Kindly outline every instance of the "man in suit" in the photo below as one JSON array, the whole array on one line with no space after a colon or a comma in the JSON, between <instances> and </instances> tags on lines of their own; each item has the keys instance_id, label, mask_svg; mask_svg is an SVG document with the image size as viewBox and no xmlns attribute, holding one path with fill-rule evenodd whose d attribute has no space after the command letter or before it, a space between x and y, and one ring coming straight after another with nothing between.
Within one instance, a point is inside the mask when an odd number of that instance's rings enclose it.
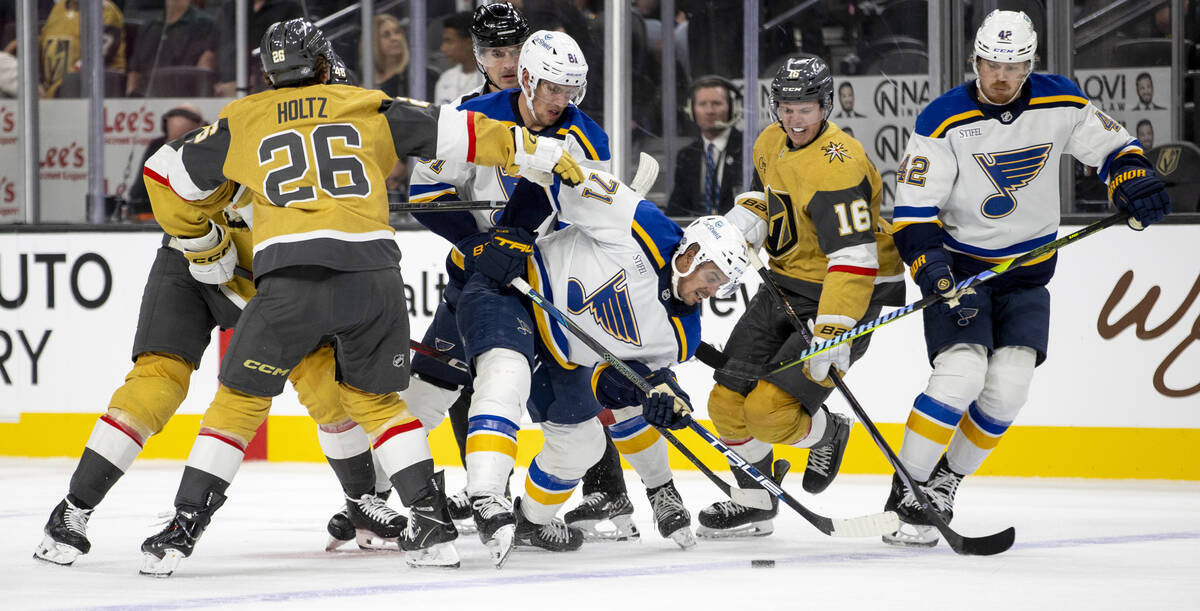
<instances>
[{"instance_id":1,"label":"man in suit","mask_svg":"<svg viewBox=\"0 0 1200 611\"><path fill-rule=\"evenodd\" d=\"M707 76L696 80L691 86L685 111L696 123L701 133L701 137L682 149L677 156L674 183L666 211L669 216L696 216L725 213L733 206L733 194L742 191L742 132L732 126L741 118L742 93L732 82L720 76Z\"/></svg>"}]
</instances>

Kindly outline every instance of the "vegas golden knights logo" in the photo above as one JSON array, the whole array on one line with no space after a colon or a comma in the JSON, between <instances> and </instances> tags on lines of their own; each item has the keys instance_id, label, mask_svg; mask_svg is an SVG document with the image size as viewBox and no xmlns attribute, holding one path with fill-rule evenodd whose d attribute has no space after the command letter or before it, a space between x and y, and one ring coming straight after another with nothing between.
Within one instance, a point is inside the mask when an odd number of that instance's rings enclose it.
<instances>
[{"instance_id":1,"label":"vegas golden knights logo","mask_svg":"<svg viewBox=\"0 0 1200 611\"><path fill-rule=\"evenodd\" d=\"M780 256L794 247L798 241L796 224L789 193L767 189L767 200L768 212L767 216L768 236L766 247L768 254L774 257Z\"/></svg>"},{"instance_id":2,"label":"vegas golden knights logo","mask_svg":"<svg viewBox=\"0 0 1200 611\"><path fill-rule=\"evenodd\" d=\"M1155 163L1155 169L1160 176L1164 176L1172 174L1178 167L1182 151L1181 147L1177 146L1167 146L1161 150Z\"/></svg>"}]
</instances>

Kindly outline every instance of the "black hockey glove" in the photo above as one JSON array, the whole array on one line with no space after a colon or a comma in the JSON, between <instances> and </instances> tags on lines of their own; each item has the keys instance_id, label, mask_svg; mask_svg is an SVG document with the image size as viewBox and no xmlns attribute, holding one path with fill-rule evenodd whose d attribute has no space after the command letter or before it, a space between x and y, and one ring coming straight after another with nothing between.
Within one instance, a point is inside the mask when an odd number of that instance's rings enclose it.
<instances>
[{"instance_id":1,"label":"black hockey glove","mask_svg":"<svg viewBox=\"0 0 1200 611\"><path fill-rule=\"evenodd\" d=\"M973 289L967 289L957 294L955 290L956 283L951 270L949 253L940 248L923 252L911 266L912 276L920 288L923 296L938 295L944 300L931 307L936 308L939 313L954 317L958 326L967 326L978 313L980 298Z\"/></svg>"},{"instance_id":2,"label":"black hockey glove","mask_svg":"<svg viewBox=\"0 0 1200 611\"><path fill-rule=\"evenodd\" d=\"M496 226L489 231L489 239L473 262L475 270L497 283L502 287L506 286L515 278L522 275L526 268L526 262L533 249L534 235L524 228Z\"/></svg>"},{"instance_id":3,"label":"black hockey glove","mask_svg":"<svg viewBox=\"0 0 1200 611\"><path fill-rule=\"evenodd\" d=\"M1171 201L1161 180L1150 170L1140 167L1133 167L1116 174L1111 179L1109 185L1109 198L1117 209L1128 212L1137 223L1130 223L1131 227L1139 231L1151 224L1162 220L1171 210Z\"/></svg>"},{"instance_id":4,"label":"black hockey glove","mask_svg":"<svg viewBox=\"0 0 1200 611\"><path fill-rule=\"evenodd\" d=\"M655 387L642 404L644 419L653 426L671 429L685 428L687 418L692 411L689 397L679 385L673 373L668 369L664 368L657 371L647 379Z\"/></svg>"}]
</instances>

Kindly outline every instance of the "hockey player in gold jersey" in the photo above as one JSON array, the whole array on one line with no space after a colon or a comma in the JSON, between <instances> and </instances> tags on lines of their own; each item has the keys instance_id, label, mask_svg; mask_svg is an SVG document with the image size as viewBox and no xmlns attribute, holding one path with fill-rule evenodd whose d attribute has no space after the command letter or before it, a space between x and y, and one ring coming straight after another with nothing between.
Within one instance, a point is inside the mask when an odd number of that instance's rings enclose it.
<instances>
[{"instance_id":1,"label":"hockey player in gold jersey","mask_svg":"<svg viewBox=\"0 0 1200 611\"><path fill-rule=\"evenodd\" d=\"M410 565L458 566L452 542L457 535L447 513L441 473L435 474L423 428L395 393L408 385L409 329L397 248L389 222L384 177L400 156L415 155L500 166L549 181L551 172L574 184L583 178L578 166L556 141L544 141L476 114L398 98L350 86L328 84L330 47L322 32L304 19L272 24L259 45L265 73L275 89L235 101L224 108L217 122L161 149L146 163L146 179L168 186L186 202L200 202L229 180L247 186L253 202L245 219L252 227L255 277L258 291L243 313L220 372L221 385L205 417L176 495L176 516L164 530L143 542L144 574L166 577L187 556L219 507L242 458L239 440L250 438L290 370L312 349L332 339L336 355L340 401L348 416L366 431L378 460L411 514L408 528L399 541ZM222 283L232 276L238 255L226 231L206 219L202 206L184 206L168 217L196 277Z\"/></svg>"},{"instance_id":2,"label":"hockey player in gold jersey","mask_svg":"<svg viewBox=\"0 0 1200 611\"><path fill-rule=\"evenodd\" d=\"M882 305L903 305L903 270L886 221L880 218L881 178L859 143L828 120L832 107L833 81L826 63L816 56L788 58L771 83L771 111L778 121L762 130L752 152L756 172L751 191L739 195L727 218L741 229L754 249L764 246L770 258L770 273L798 315L809 324L815 341L829 338L879 314ZM809 346L764 286L754 297L733 330L725 351L731 366L717 371L707 410L723 441L762 471L781 479L788 466L783 461L773 467L772 443L810 449L802 486L813 495L824 490L836 476L853 421L849 417L830 412L823 404L834 386L828 376L829 367L844 371L865 352L870 338L863 338L816 355L805 366L755 380L734 375L733 370L785 360ZM700 512L698 535L711 538L770 534L778 503L774 498L772 510L753 509L730 501L718 502ZM733 471L743 488L754 485L739 469Z\"/></svg>"}]
</instances>

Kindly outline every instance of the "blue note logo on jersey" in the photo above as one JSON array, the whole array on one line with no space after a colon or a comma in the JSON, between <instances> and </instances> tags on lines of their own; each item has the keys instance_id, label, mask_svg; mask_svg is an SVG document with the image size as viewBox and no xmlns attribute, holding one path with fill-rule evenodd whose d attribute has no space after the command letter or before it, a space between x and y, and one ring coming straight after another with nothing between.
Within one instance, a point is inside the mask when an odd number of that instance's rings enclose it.
<instances>
[{"instance_id":1,"label":"blue note logo on jersey","mask_svg":"<svg viewBox=\"0 0 1200 611\"><path fill-rule=\"evenodd\" d=\"M590 311L594 320L604 331L618 340L636 346L641 346L640 335L628 289L625 270L622 270L589 295L581 281L574 277L568 278L567 297L568 312L577 315Z\"/></svg>"},{"instance_id":2,"label":"blue note logo on jersey","mask_svg":"<svg viewBox=\"0 0 1200 611\"><path fill-rule=\"evenodd\" d=\"M1010 214L1018 207L1013 193L1019 189L1026 186L1038 175L1045 165L1053 143L1046 143L1015 150L993 153L977 153L973 156L986 175L998 191L985 198L981 206L981 211L984 216L990 218L1000 218Z\"/></svg>"},{"instance_id":3,"label":"blue note logo on jersey","mask_svg":"<svg viewBox=\"0 0 1200 611\"><path fill-rule=\"evenodd\" d=\"M498 181L503 191L505 200L510 198L521 177L518 175L514 176L510 175L500 166L496 166L494 169Z\"/></svg>"}]
</instances>

